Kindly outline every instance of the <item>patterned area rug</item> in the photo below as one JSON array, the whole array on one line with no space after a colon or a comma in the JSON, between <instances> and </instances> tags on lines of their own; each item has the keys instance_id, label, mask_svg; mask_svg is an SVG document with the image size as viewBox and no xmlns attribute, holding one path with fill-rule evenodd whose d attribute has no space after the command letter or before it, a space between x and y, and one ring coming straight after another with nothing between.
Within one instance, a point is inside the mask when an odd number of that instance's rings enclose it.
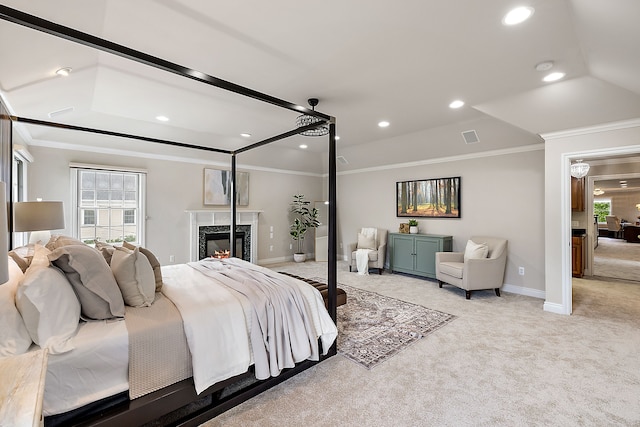
<instances>
[{"instance_id":1,"label":"patterned area rug","mask_svg":"<svg viewBox=\"0 0 640 427\"><path fill-rule=\"evenodd\" d=\"M455 316L389 297L372 292L340 284L340 288L344 289L347 294L347 303L337 308L339 334L337 342L338 353L351 360L369 369L383 362L425 336L453 320Z\"/></svg>"}]
</instances>

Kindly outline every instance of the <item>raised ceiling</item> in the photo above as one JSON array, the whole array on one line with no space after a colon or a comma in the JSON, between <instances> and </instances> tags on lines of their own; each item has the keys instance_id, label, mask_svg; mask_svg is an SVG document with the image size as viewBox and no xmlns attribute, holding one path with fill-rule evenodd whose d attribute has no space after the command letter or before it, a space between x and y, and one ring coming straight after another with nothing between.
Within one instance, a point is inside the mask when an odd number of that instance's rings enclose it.
<instances>
[{"instance_id":1,"label":"raised ceiling","mask_svg":"<svg viewBox=\"0 0 640 427\"><path fill-rule=\"evenodd\" d=\"M219 2L200 0L96 0L91 2L76 0L8 0L2 4L303 106L309 96L321 99L317 110L337 117L338 150L359 146L397 140L419 132L434 136L422 142L432 146L433 156L445 156L539 143L538 134L631 119L640 117L640 57L638 53L640 2L634 0L531 0L523 2L536 9L532 18L519 26L502 26L501 17L516 4L509 0L390 1L372 0L305 2L290 0ZM292 129L296 113L282 110L122 59L0 20L0 91L15 115L230 149ZM142 145L34 126L24 126L19 131L28 144L90 144L120 149L157 150ZM311 139L299 136L279 143L279 157L306 142L313 153L324 150L326 138ZM555 70L566 72L565 80L545 84L535 65L551 59ZM476 129L482 142L466 145L459 132ZM63 66L74 69L68 78L57 77L54 72ZM463 99L467 105L454 111L447 106L454 99ZM383 130L376 124L385 119L392 124ZM155 119L159 114L171 119L163 124ZM371 164L385 161L372 156ZM239 135L246 132L252 135L248 140Z\"/></svg>"}]
</instances>

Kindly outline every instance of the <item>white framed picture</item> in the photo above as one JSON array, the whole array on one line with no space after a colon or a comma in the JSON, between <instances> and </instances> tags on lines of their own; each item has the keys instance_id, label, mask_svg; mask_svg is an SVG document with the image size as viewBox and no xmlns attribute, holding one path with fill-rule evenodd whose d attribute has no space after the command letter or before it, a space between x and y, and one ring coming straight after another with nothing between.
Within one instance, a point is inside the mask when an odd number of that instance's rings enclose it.
<instances>
[{"instance_id":1,"label":"white framed picture","mask_svg":"<svg viewBox=\"0 0 640 427\"><path fill-rule=\"evenodd\" d=\"M204 205L230 205L231 195L230 196L231 178L231 171L225 170L204 168ZM236 195L237 205L246 206L249 204L249 172L237 172L236 181Z\"/></svg>"}]
</instances>

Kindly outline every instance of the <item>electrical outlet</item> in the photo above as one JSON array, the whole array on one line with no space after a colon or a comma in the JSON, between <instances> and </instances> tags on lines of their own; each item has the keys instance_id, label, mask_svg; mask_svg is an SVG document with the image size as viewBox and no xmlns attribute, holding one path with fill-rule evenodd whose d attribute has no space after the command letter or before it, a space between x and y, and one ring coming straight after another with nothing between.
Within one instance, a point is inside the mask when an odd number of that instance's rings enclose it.
<instances>
[{"instance_id":1,"label":"electrical outlet","mask_svg":"<svg viewBox=\"0 0 640 427\"><path fill-rule=\"evenodd\" d=\"M572 227L578 227L579 225L579 221L572 221Z\"/></svg>"},{"instance_id":2,"label":"electrical outlet","mask_svg":"<svg viewBox=\"0 0 640 427\"><path fill-rule=\"evenodd\" d=\"M293 247L291 243L290 242L290 251Z\"/></svg>"},{"instance_id":3,"label":"electrical outlet","mask_svg":"<svg viewBox=\"0 0 640 427\"><path fill-rule=\"evenodd\" d=\"M524 267L519 267L518 272L519 275L523 276L525 275L525 271Z\"/></svg>"},{"instance_id":4,"label":"electrical outlet","mask_svg":"<svg viewBox=\"0 0 640 427\"><path fill-rule=\"evenodd\" d=\"M170 255L169 258L169 262L173 263L174 261L175 263L175 257L174 255Z\"/></svg>"},{"instance_id":5,"label":"electrical outlet","mask_svg":"<svg viewBox=\"0 0 640 427\"><path fill-rule=\"evenodd\" d=\"M271 232L270 235L270 239L273 239L273 232Z\"/></svg>"},{"instance_id":6,"label":"electrical outlet","mask_svg":"<svg viewBox=\"0 0 640 427\"><path fill-rule=\"evenodd\" d=\"M272 252L273 250L273 245L270 245L269 247L269 251Z\"/></svg>"}]
</instances>

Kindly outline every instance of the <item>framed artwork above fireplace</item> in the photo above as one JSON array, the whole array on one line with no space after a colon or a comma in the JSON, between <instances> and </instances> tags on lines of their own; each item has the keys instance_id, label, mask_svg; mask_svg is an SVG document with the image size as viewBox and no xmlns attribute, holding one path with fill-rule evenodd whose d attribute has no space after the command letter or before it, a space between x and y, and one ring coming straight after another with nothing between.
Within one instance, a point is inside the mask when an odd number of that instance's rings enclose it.
<instances>
[{"instance_id":1,"label":"framed artwork above fireplace","mask_svg":"<svg viewBox=\"0 0 640 427\"><path fill-rule=\"evenodd\" d=\"M204 205L230 205L231 178L231 174L229 170L224 170L205 168L204 171L204 186L203 184L204 194L203 201ZM246 207L249 203L249 172L237 172L236 195L237 205Z\"/></svg>"}]
</instances>

